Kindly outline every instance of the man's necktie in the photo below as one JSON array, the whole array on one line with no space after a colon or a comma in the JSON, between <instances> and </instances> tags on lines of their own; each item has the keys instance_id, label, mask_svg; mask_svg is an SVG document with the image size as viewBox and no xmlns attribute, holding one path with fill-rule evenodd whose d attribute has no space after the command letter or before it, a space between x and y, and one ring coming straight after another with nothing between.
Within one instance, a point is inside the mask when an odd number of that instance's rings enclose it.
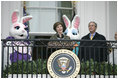
<instances>
[{"instance_id":1,"label":"man's necktie","mask_svg":"<svg viewBox=\"0 0 118 79\"><path fill-rule=\"evenodd\" d=\"M93 38L93 35L91 34L90 40L94 39Z\"/></svg>"}]
</instances>

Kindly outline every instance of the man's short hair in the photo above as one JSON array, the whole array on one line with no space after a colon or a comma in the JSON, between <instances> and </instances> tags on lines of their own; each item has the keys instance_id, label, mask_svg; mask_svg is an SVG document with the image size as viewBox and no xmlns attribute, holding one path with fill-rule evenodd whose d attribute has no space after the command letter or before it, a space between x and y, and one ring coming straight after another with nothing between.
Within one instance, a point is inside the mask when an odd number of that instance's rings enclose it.
<instances>
[{"instance_id":1,"label":"man's short hair","mask_svg":"<svg viewBox=\"0 0 118 79\"><path fill-rule=\"evenodd\" d=\"M93 21L91 21L92 22L89 22L88 26L91 24L89 23L94 23L95 25L95 27L97 27L97 23Z\"/></svg>"}]
</instances>

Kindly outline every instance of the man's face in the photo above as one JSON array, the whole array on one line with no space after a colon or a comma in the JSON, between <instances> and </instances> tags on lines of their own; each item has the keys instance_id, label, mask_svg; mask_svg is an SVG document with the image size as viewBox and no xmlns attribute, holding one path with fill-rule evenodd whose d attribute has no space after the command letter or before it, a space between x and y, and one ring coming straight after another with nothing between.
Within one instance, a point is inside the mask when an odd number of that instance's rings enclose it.
<instances>
[{"instance_id":1,"label":"man's face","mask_svg":"<svg viewBox=\"0 0 118 79\"><path fill-rule=\"evenodd\" d=\"M95 32L97 27L96 27L94 23L90 23L88 27L90 32L90 33L94 33Z\"/></svg>"}]
</instances>

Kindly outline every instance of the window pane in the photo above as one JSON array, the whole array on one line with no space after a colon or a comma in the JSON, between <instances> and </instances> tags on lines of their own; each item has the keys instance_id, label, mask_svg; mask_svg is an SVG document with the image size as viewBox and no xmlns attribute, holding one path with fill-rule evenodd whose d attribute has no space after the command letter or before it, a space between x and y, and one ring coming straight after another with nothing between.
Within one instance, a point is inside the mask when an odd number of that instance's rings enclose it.
<instances>
[{"instance_id":1,"label":"window pane","mask_svg":"<svg viewBox=\"0 0 118 79\"><path fill-rule=\"evenodd\" d=\"M59 1L58 3L58 7L66 7L71 8L72 6L72 5L71 1Z\"/></svg>"},{"instance_id":2,"label":"window pane","mask_svg":"<svg viewBox=\"0 0 118 79\"><path fill-rule=\"evenodd\" d=\"M56 5L56 1L27 1L26 6L39 7L55 7Z\"/></svg>"},{"instance_id":3,"label":"window pane","mask_svg":"<svg viewBox=\"0 0 118 79\"><path fill-rule=\"evenodd\" d=\"M53 32L53 25L55 22L56 21L55 17L56 15L55 10L43 9L32 9L28 10L33 17L33 18L30 22L30 32Z\"/></svg>"},{"instance_id":4,"label":"window pane","mask_svg":"<svg viewBox=\"0 0 118 79\"><path fill-rule=\"evenodd\" d=\"M68 9L68 8L72 8L72 5L70 1L27 1L26 4L27 9L27 13L33 16L33 18L34 19L30 20L30 32L43 32L47 33L50 32L54 32L53 28L53 24L58 21L59 21L63 22L62 17L63 14L67 15L69 18L70 20L72 17L72 9ZM62 7L66 7L66 9L64 8ZM59 8L60 7L62 8Z\"/></svg>"},{"instance_id":5,"label":"window pane","mask_svg":"<svg viewBox=\"0 0 118 79\"><path fill-rule=\"evenodd\" d=\"M63 15L66 15L70 20L71 22L72 16L72 10L58 10L59 16L59 20L62 21L63 21L62 18ZM60 17L61 17L61 18L60 19Z\"/></svg>"}]
</instances>

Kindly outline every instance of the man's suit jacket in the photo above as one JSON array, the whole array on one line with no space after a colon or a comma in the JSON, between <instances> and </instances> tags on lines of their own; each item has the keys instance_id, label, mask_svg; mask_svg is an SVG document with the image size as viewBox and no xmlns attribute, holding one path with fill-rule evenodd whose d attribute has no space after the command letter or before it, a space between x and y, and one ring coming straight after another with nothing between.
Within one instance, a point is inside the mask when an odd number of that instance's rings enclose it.
<instances>
[{"instance_id":1,"label":"man's suit jacket","mask_svg":"<svg viewBox=\"0 0 118 79\"><path fill-rule=\"evenodd\" d=\"M95 36L93 38L94 41L89 41L90 39L90 33L83 37L82 36L82 40L87 40L85 41L81 41L80 44L80 48L79 52L80 52L79 58L82 59L86 60L84 61L91 59L92 58L94 60L99 62L100 61L106 61L107 59L107 45L105 40L107 39L103 36L104 35L99 34L96 32ZM97 40L103 40L101 41L95 41Z\"/></svg>"}]
</instances>

